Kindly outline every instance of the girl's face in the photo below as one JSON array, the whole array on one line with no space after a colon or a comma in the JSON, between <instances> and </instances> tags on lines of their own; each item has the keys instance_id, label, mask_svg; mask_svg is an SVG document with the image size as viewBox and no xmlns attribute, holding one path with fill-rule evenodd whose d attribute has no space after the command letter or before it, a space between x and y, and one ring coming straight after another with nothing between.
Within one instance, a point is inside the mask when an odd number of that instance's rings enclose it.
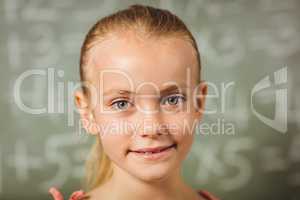
<instances>
[{"instance_id":1,"label":"girl's face","mask_svg":"<svg viewBox=\"0 0 300 200\"><path fill-rule=\"evenodd\" d=\"M114 170L131 175L142 180L148 181L161 179L178 169L185 158L192 145L196 123L200 120L206 92L206 85L197 83L198 74L197 61L190 43L181 39L172 38L156 39L140 39L132 33L121 37L112 37L94 46L89 54L89 64L87 73L88 79L96 89L91 93L97 100L95 105L90 108L90 125L88 131L94 134L100 134L104 150L113 163ZM149 154L133 152L139 149L158 147L167 147L172 145L172 147L160 153ZM85 101L81 95L77 95L79 101ZM196 106L201 109L196 112ZM85 114L81 117L87 118Z\"/></svg>"}]
</instances>

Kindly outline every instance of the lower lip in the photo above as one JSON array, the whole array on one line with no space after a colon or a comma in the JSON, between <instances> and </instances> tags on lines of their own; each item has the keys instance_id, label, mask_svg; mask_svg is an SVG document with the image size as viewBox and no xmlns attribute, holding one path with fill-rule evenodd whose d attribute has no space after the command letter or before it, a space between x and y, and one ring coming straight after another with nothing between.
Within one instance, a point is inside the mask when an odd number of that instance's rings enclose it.
<instances>
[{"instance_id":1,"label":"lower lip","mask_svg":"<svg viewBox=\"0 0 300 200\"><path fill-rule=\"evenodd\" d=\"M175 149L174 145L173 147L171 147L160 152L156 153L151 153L147 154L145 153L129 152L131 153L139 158L141 158L147 160L153 161L162 160L167 158L172 155L172 154Z\"/></svg>"}]
</instances>

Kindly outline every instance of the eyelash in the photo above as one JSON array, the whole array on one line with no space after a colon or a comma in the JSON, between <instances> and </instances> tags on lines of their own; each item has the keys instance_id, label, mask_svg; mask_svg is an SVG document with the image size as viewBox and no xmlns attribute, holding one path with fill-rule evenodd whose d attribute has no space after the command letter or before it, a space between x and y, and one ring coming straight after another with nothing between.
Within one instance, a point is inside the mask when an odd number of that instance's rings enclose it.
<instances>
[{"instance_id":1,"label":"eyelash","mask_svg":"<svg viewBox=\"0 0 300 200\"><path fill-rule=\"evenodd\" d=\"M182 102L185 102L186 100L186 95L184 94L176 94L174 95L170 95L164 98L162 98L163 102L164 102L171 98L176 97L177 97L177 101L179 99L181 99ZM112 102L113 103L109 106L115 107L113 106L118 105L118 103L122 102L126 102L132 104L134 104L129 101L122 99L123 100L119 100ZM174 105L169 105L172 106ZM122 110L121 108L120 110Z\"/></svg>"},{"instance_id":2,"label":"eyelash","mask_svg":"<svg viewBox=\"0 0 300 200\"><path fill-rule=\"evenodd\" d=\"M111 105L112 107L116 107L113 105L118 105L118 103L122 102L126 102L132 104L132 103L128 101L123 99L124 100L120 100L114 101ZM117 107L116 109L118 109ZM122 110L121 108L120 110Z\"/></svg>"},{"instance_id":3,"label":"eyelash","mask_svg":"<svg viewBox=\"0 0 300 200\"><path fill-rule=\"evenodd\" d=\"M186 96L183 94L177 94L175 95L171 95L166 97L165 99L168 100L170 98L177 97L177 101L179 99L181 99L182 102L185 102L186 100Z\"/></svg>"}]
</instances>

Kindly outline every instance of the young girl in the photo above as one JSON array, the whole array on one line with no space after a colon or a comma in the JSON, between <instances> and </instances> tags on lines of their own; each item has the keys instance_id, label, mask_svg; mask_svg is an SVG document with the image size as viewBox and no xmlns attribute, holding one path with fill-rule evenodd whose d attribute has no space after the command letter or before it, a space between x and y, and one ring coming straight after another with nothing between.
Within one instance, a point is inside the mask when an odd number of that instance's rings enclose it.
<instances>
[{"instance_id":1,"label":"young girl","mask_svg":"<svg viewBox=\"0 0 300 200\"><path fill-rule=\"evenodd\" d=\"M88 199L95 200L156 200L215 200L210 194L201 190L195 190L185 183L181 174L181 166L189 151L194 140L194 131L202 116L208 86L200 78L200 56L195 39L185 25L177 16L166 10L140 5L132 5L127 9L121 10L98 21L87 34L81 50L80 67L81 80L83 84L82 91L75 92L75 101L80 113L83 124L87 132L95 136L96 142L91 151L91 157L87 160L86 189L77 191L71 195L70 200ZM53 186L49 191L55 200L63 200L63 195Z\"/></svg>"}]
</instances>

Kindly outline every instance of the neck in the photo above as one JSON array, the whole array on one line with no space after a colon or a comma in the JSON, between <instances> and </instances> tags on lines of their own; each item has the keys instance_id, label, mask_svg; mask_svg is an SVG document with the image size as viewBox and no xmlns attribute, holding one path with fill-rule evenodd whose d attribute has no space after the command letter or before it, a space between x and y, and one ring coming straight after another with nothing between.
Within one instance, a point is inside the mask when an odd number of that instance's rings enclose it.
<instances>
[{"instance_id":1,"label":"neck","mask_svg":"<svg viewBox=\"0 0 300 200\"><path fill-rule=\"evenodd\" d=\"M181 175L180 168L174 170L167 176L161 179L148 181L142 180L135 177L129 174L115 165L113 165L114 172L110 180L106 184L107 188L110 188L110 193L111 199L130 199L134 200L136 199L151 200L155 199L160 200L165 200L174 199L172 200L181 199L187 199L193 195L195 196L195 192L188 186L184 182Z\"/></svg>"}]
</instances>

